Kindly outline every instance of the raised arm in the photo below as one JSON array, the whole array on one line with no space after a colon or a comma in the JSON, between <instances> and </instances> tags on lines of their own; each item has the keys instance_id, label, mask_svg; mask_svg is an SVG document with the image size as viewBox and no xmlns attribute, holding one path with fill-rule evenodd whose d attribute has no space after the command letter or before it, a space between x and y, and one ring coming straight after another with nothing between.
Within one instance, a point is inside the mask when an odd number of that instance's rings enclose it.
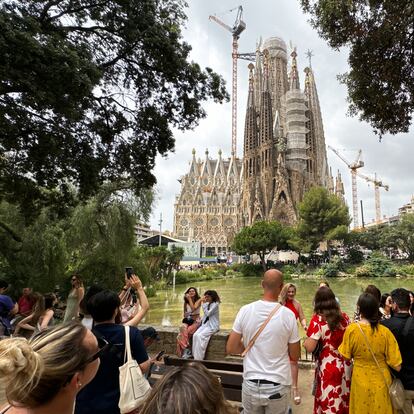
<instances>
[{"instance_id":1,"label":"raised arm","mask_svg":"<svg viewBox=\"0 0 414 414\"><path fill-rule=\"evenodd\" d=\"M149 303L141 282L139 278L135 275L132 275L130 281L132 287L136 290L139 300L140 308L136 314L132 319L125 323L125 325L134 326L138 325L141 320L143 319L149 309Z\"/></svg>"},{"instance_id":2,"label":"raised arm","mask_svg":"<svg viewBox=\"0 0 414 414\"><path fill-rule=\"evenodd\" d=\"M204 315L208 317L210 316L217 311L219 304L216 302L214 302L210 304L210 308L204 310Z\"/></svg>"}]
</instances>

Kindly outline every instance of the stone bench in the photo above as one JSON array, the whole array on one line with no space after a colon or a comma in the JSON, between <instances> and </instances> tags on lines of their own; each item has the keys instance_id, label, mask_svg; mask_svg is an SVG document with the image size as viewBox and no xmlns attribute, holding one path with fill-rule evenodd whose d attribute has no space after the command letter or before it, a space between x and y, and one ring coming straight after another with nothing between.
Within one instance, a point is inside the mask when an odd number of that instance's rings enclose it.
<instances>
[{"instance_id":1,"label":"stone bench","mask_svg":"<svg viewBox=\"0 0 414 414\"><path fill-rule=\"evenodd\" d=\"M167 355L176 355L177 342L177 338L179 327L151 326L156 329L160 337L160 341L154 343L150 346L149 351L151 354L164 350ZM224 330L224 329L212 335L206 352L205 359L209 360L221 361L226 360L234 360L234 357L226 357L225 349L227 338L231 330ZM149 325L139 325L140 331L144 329Z\"/></svg>"}]
</instances>

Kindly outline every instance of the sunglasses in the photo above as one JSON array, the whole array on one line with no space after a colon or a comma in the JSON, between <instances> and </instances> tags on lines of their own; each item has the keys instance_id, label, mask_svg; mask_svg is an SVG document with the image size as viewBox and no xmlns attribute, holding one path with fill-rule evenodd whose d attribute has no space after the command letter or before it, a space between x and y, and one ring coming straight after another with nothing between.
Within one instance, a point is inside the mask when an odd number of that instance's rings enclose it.
<instances>
[{"instance_id":1,"label":"sunglasses","mask_svg":"<svg viewBox=\"0 0 414 414\"><path fill-rule=\"evenodd\" d=\"M94 361L99 358L109 349L110 345L104 338L100 337L101 338L97 338L98 346L98 351L92 355L92 356L87 359L86 364L88 364Z\"/></svg>"},{"instance_id":2,"label":"sunglasses","mask_svg":"<svg viewBox=\"0 0 414 414\"><path fill-rule=\"evenodd\" d=\"M76 278L72 278L71 281L73 282L78 280Z\"/></svg>"},{"instance_id":3,"label":"sunglasses","mask_svg":"<svg viewBox=\"0 0 414 414\"><path fill-rule=\"evenodd\" d=\"M98 351L88 358L79 368L79 370L83 370L87 365L99 358L109 349L110 345L104 338L97 338L98 346ZM67 385L71 380L73 378L73 374L66 378L62 385L63 386Z\"/></svg>"}]
</instances>

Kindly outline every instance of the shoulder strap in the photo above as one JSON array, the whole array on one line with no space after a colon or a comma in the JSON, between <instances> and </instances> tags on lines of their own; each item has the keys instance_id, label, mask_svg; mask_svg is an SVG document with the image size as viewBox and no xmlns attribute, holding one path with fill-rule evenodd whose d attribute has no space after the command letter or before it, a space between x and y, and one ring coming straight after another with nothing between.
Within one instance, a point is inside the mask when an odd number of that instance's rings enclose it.
<instances>
[{"instance_id":1,"label":"shoulder strap","mask_svg":"<svg viewBox=\"0 0 414 414\"><path fill-rule=\"evenodd\" d=\"M257 331L245 349L241 354L243 358L253 346L256 340L260 334L264 329L268 323L271 319L277 312L282 306L278 302L275 307L270 313L267 318L262 324Z\"/></svg>"},{"instance_id":2,"label":"shoulder strap","mask_svg":"<svg viewBox=\"0 0 414 414\"><path fill-rule=\"evenodd\" d=\"M368 340L359 323L358 321L357 324L360 330L368 348L371 354L371 355L375 362L388 389L389 389L386 379L382 370L378 362L370 345Z\"/></svg>"},{"instance_id":3,"label":"shoulder strap","mask_svg":"<svg viewBox=\"0 0 414 414\"><path fill-rule=\"evenodd\" d=\"M124 326L125 332L125 348L124 359L124 363L128 361L129 362L133 359L132 356L130 344L130 335L129 326L127 325Z\"/></svg>"},{"instance_id":4,"label":"shoulder strap","mask_svg":"<svg viewBox=\"0 0 414 414\"><path fill-rule=\"evenodd\" d=\"M11 407L11 405L8 405L5 407L4 408L0 413L1 414L3 414L7 412Z\"/></svg>"}]
</instances>

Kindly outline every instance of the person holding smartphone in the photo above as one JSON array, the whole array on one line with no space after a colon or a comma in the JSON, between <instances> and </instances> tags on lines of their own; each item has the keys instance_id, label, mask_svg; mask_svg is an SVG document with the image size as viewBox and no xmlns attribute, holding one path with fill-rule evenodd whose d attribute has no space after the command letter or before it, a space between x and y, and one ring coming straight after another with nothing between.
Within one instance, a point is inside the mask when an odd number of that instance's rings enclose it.
<instances>
[{"instance_id":1,"label":"person holding smartphone","mask_svg":"<svg viewBox=\"0 0 414 414\"><path fill-rule=\"evenodd\" d=\"M136 276L132 267L125 267L125 283L119 295L121 303L121 318L122 324L132 326L137 326L145 316L149 308L149 303L141 281L138 276ZM134 292L136 296L134 299Z\"/></svg>"}]
</instances>

